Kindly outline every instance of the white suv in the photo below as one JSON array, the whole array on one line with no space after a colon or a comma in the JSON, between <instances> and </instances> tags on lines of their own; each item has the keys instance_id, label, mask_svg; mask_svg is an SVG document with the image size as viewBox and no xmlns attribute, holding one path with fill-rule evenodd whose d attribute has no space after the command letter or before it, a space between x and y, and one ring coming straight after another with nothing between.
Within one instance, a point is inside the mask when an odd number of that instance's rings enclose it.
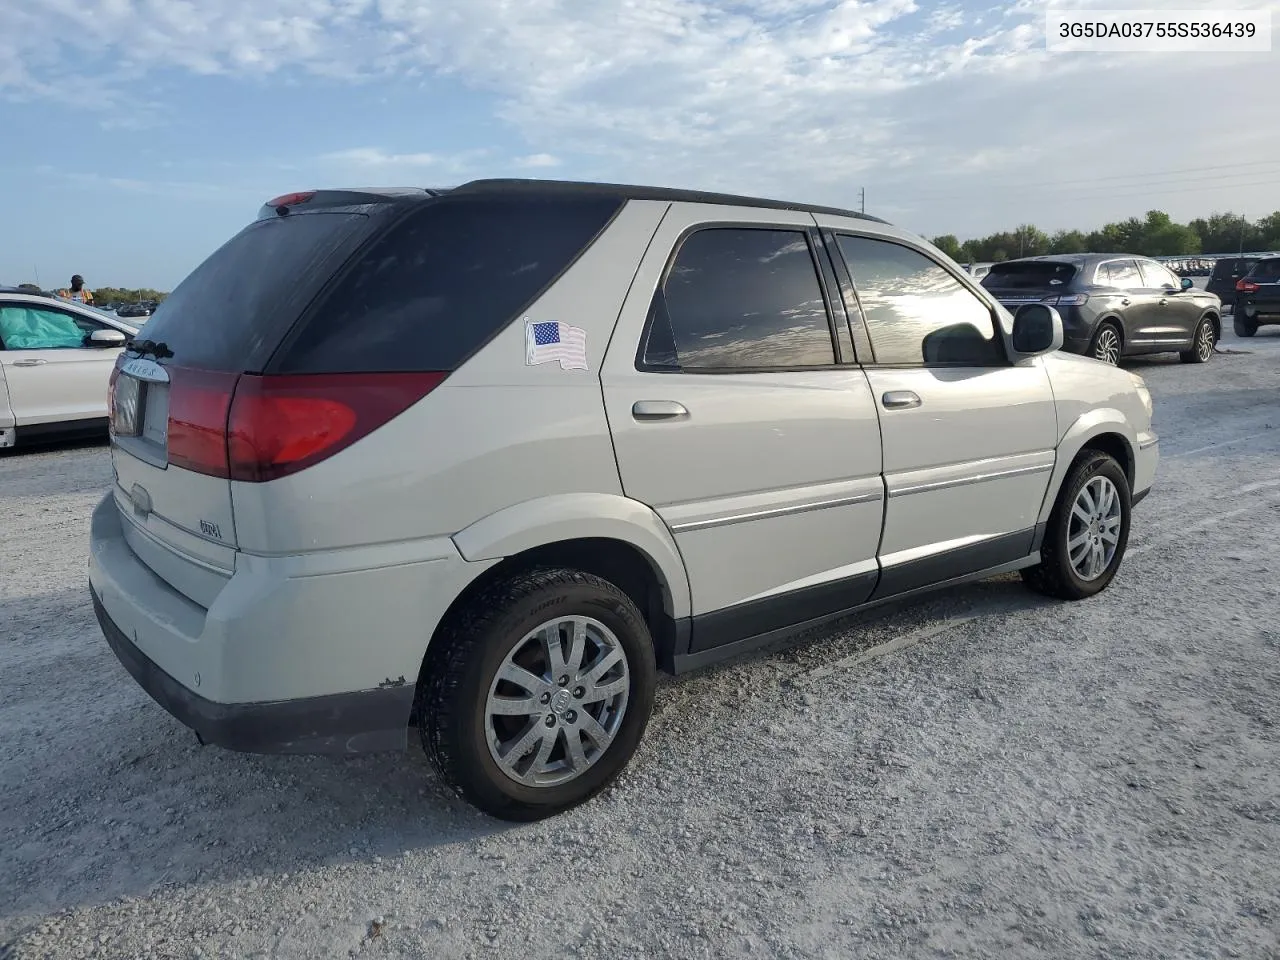
<instances>
[{"instance_id":1,"label":"white suv","mask_svg":"<svg viewBox=\"0 0 1280 960\"><path fill-rule=\"evenodd\" d=\"M936 248L879 220L839 210L665 189L522 181L479 181L447 191L324 191L281 196L186 279L116 368L112 397L114 487L93 514L90 574L94 603L109 644L140 685L206 742L249 751L345 752L404 747L413 727L444 779L474 804L504 819L536 819L585 801L616 777L638 745L651 709L657 668L680 672L749 650L827 620L937 586L1020 569L1031 588L1069 600L1097 594L1115 575L1127 543L1131 506L1150 490L1158 458L1148 392L1135 375L1061 352L1061 321L1047 305L1024 305L1015 319Z\"/></svg>"}]
</instances>

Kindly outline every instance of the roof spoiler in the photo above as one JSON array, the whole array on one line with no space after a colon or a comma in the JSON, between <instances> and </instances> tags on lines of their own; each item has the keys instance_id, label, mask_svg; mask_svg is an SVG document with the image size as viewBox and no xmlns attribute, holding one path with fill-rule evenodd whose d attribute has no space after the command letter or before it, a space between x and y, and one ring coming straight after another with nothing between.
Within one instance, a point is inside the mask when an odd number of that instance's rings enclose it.
<instances>
[{"instance_id":1,"label":"roof spoiler","mask_svg":"<svg viewBox=\"0 0 1280 960\"><path fill-rule=\"evenodd\" d=\"M322 207L341 207L393 202L401 199L424 198L441 195L448 192L448 188L429 188L415 187L389 188L371 187L367 188L335 188L287 193L268 200L259 210L257 219L267 219L287 215L294 210L311 209Z\"/></svg>"}]
</instances>

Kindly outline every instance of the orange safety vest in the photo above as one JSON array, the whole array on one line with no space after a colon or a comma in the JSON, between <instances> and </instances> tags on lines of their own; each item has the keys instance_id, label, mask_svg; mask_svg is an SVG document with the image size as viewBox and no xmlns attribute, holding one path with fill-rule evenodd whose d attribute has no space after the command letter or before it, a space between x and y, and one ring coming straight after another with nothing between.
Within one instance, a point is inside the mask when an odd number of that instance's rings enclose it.
<instances>
[{"instance_id":1,"label":"orange safety vest","mask_svg":"<svg viewBox=\"0 0 1280 960\"><path fill-rule=\"evenodd\" d=\"M64 299L85 303L91 303L93 299L91 291L87 288L83 288L77 292L66 289L59 291L58 296Z\"/></svg>"}]
</instances>

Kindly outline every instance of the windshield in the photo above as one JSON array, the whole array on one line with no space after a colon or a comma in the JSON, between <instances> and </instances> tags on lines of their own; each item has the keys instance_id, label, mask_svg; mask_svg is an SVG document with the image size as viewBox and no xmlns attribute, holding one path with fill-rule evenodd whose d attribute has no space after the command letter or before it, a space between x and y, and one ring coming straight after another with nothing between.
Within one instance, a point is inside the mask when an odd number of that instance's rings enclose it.
<instances>
[{"instance_id":1,"label":"windshield","mask_svg":"<svg viewBox=\"0 0 1280 960\"><path fill-rule=\"evenodd\" d=\"M1076 274L1077 268L1071 263L1052 261L1016 261L992 266L989 273L982 279L982 285L987 288L1016 289L1045 289L1065 286Z\"/></svg>"}]
</instances>

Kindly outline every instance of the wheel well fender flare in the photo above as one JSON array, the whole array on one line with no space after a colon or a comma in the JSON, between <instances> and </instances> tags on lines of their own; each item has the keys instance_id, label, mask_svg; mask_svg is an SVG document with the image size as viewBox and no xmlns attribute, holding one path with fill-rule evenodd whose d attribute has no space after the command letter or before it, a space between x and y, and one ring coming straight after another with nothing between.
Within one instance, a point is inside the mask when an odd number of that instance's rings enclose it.
<instances>
[{"instance_id":1,"label":"wheel well fender flare","mask_svg":"<svg viewBox=\"0 0 1280 960\"><path fill-rule=\"evenodd\" d=\"M1108 407L1100 407L1084 413L1066 430L1058 444L1056 461L1037 522L1044 523L1049 519L1061 488L1069 471L1081 452L1087 447L1102 450L1116 457L1130 482L1133 482L1138 445L1137 434L1131 423L1120 410Z\"/></svg>"},{"instance_id":2,"label":"wheel well fender flare","mask_svg":"<svg viewBox=\"0 0 1280 960\"><path fill-rule=\"evenodd\" d=\"M580 493L549 496L516 504L484 517L454 535L453 542L466 561L498 560L559 542L584 539L608 539L620 541L633 547L646 557L661 581L668 614L677 619L688 617L691 611L691 592L686 568L671 531L657 513L643 503L619 495L600 493Z\"/></svg>"}]
</instances>

